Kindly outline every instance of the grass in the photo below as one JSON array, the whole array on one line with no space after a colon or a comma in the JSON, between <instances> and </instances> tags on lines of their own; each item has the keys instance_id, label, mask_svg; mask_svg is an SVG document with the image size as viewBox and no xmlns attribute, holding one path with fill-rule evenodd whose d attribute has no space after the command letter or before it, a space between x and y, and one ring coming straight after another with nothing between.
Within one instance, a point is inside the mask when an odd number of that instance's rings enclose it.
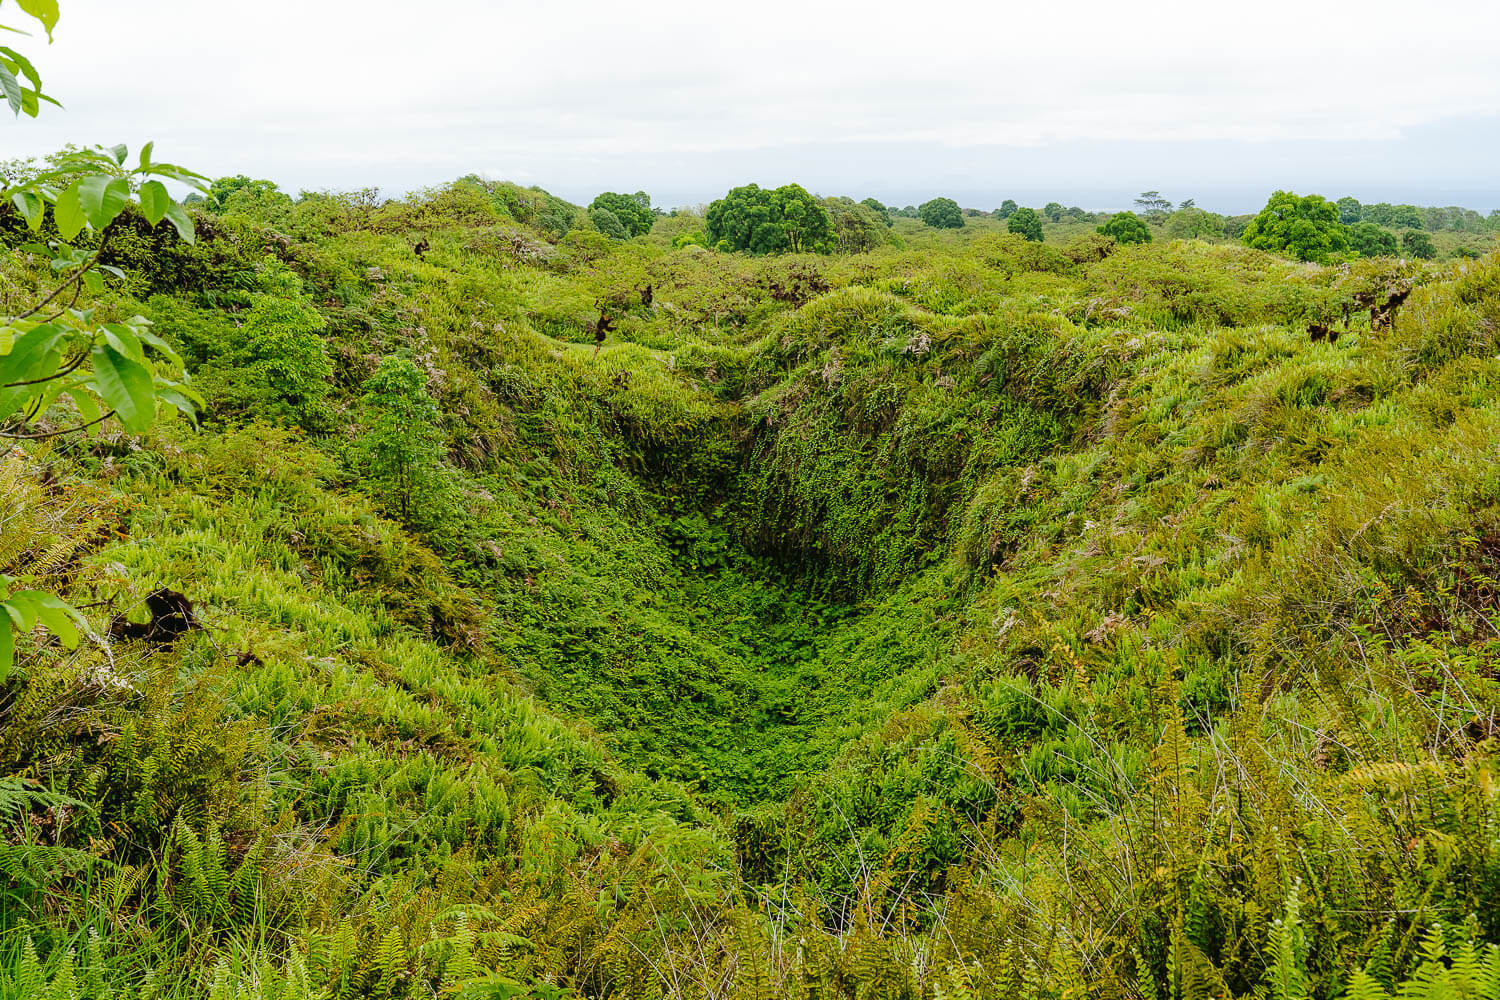
<instances>
[{"instance_id":1,"label":"grass","mask_svg":"<svg viewBox=\"0 0 1500 1000\"><path fill-rule=\"evenodd\" d=\"M227 218L184 273L235 275L241 286L201 289L167 267L105 298L101 310L145 310L221 388L205 425L14 452L5 461L0 571L68 593L101 632L159 585L190 595L207 626L169 648L97 642L75 654L33 643L0 695L0 871L0 995L225 997L608 996L1320 996L1431 981L1439 948L1480 959L1500 937L1494 780L1500 577L1500 260L1316 268L1221 244L1160 241L1086 262L1008 234L992 219L943 235L897 220L902 244L853 257L761 259L538 230L469 190L339 213ZM440 412L444 454L405 513L359 463L365 377L397 351L418 363ZM287 425L287 387L224 364L257 294L318 311L332 375L302 428ZM1309 342L1305 328L1359 291L1406 279L1418 287L1389 331L1357 321L1335 344ZM588 326L609 302L620 322L597 352Z\"/></svg>"}]
</instances>

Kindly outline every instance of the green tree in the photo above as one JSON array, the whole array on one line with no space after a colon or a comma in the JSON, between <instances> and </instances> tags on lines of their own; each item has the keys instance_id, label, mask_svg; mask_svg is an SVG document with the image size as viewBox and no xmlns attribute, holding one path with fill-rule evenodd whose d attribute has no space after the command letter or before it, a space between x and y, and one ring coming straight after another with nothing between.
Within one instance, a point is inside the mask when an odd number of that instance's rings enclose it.
<instances>
[{"instance_id":1,"label":"green tree","mask_svg":"<svg viewBox=\"0 0 1500 1000\"><path fill-rule=\"evenodd\" d=\"M387 356L363 385L366 429L358 444L367 470L386 492L403 523L412 526L415 508L435 496L442 455L442 438L439 408L426 389L426 379L422 369L407 357Z\"/></svg>"},{"instance_id":2,"label":"green tree","mask_svg":"<svg viewBox=\"0 0 1500 1000\"><path fill-rule=\"evenodd\" d=\"M1017 211L1018 207L1017 203L1012 199L1005 199L999 208L994 213L996 217L1003 220L1008 218Z\"/></svg>"},{"instance_id":3,"label":"green tree","mask_svg":"<svg viewBox=\"0 0 1500 1000\"><path fill-rule=\"evenodd\" d=\"M596 206L590 208L588 213L590 220L599 232L614 239L623 240L628 239L630 235L616 214L607 208Z\"/></svg>"},{"instance_id":4,"label":"green tree","mask_svg":"<svg viewBox=\"0 0 1500 1000\"><path fill-rule=\"evenodd\" d=\"M1347 226L1361 221L1362 217L1363 207L1359 201L1351 196L1345 196L1336 202L1339 214L1339 221Z\"/></svg>"},{"instance_id":5,"label":"green tree","mask_svg":"<svg viewBox=\"0 0 1500 1000\"><path fill-rule=\"evenodd\" d=\"M1433 240L1428 233L1419 229L1408 229L1401 235L1401 248L1404 253L1414 258L1431 260L1436 257L1437 253Z\"/></svg>"},{"instance_id":6,"label":"green tree","mask_svg":"<svg viewBox=\"0 0 1500 1000\"><path fill-rule=\"evenodd\" d=\"M1300 260L1327 263L1331 254L1349 249L1347 231L1340 221L1337 207L1319 195L1298 196L1289 191L1276 191L1267 204L1247 227L1241 239L1244 245L1274 253L1289 254Z\"/></svg>"},{"instance_id":7,"label":"green tree","mask_svg":"<svg viewBox=\"0 0 1500 1000\"><path fill-rule=\"evenodd\" d=\"M216 212L223 212L233 204L251 205L263 202L273 202L290 205L292 198L280 191L276 184L268 180L252 179L245 174L214 179L203 199L204 206Z\"/></svg>"},{"instance_id":8,"label":"green tree","mask_svg":"<svg viewBox=\"0 0 1500 1000\"><path fill-rule=\"evenodd\" d=\"M1403 229L1421 229L1425 227L1425 220L1422 213L1415 205L1399 205L1394 207L1388 224L1394 228Z\"/></svg>"},{"instance_id":9,"label":"green tree","mask_svg":"<svg viewBox=\"0 0 1500 1000\"><path fill-rule=\"evenodd\" d=\"M1152 190L1143 192L1135 199L1136 206L1144 215L1152 217L1163 217L1172 211L1173 203L1161 196L1159 191Z\"/></svg>"},{"instance_id":10,"label":"green tree","mask_svg":"<svg viewBox=\"0 0 1500 1000\"><path fill-rule=\"evenodd\" d=\"M1037 242L1043 242L1043 232L1040 216L1031 208L1019 208L1011 214L1007 222L1007 228L1009 232L1024 236L1028 241Z\"/></svg>"},{"instance_id":11,"label":"green tree","mask_svg":"<svg viewBox=\"0 0 1500 1000\"><path fill-rule=\"evenodd\" d=\"M823 206L799 185L791 184L772 190L750 184L732 190L709 206L706 215L707 234L712 246L760 254L829 250L832 244L831 220Z\"/></svg>"},{"instance_id":12,"label":"green tree","mask_svg":"<svg viewBox=\"0 0 1500 1000\"><path fill-rule=\"evenodd\" d=\"M70 151L53 158L47 170L15 172L0 193L0 203L15 210L30 232L40 232L49 211L58 240L28 245L24 250L48 258L55 282L0 321L0 443L66 436L114 421L130 434L146 430L154 421L161 403L192 418L203 401L186 383L181 360L152 330L150 322L139 316L120 322L99 322L93 309L73 309L84 292L101 292L108 277L124 278L120 270L100 263L118 219L131 206L150 228L167 221L185 242L194 240L194 226L183 205L173 198L163 182L169 179L203 191L206 177L154 158L151 142L140 148L135 166L126 166L130 151L123 145ZM41 623L69 647L77 644L79 614L54 595L22 587L13 578L0 575L0 680L8 675L14 661L14 638ZM0 48L0 89L14 114L37 117L42 103L58 104L42 92L39 72L29 58L7 45ZM60 16L56 2L30 0L17 5L51 36ZM92 237L92 249L74 245L84 233ZM10 502L0 498L0 516ZM45 418L50 427L33 426Z\"/></svg>"},{"instance_id":13,"label":"green tree","mask_svg":"<svg viewBox=\"0 0 1500 1000\"><path fill-rule=\"evenodd\" d=\"M1362 257L1395 256L1399 253L1399 243L1394 233L1370 222L1358 222L1349 227L1349 245L1351 250Z\"/></svg>"},{"instance_id":14,"label":"green tree","mask_svg":"<svg viewBox=\"0 0 1500 1000\"><path fill-rule=\"evenodd\" d=\"M798 184L788 184L773 190L772 195L790 249L794 252L827 252L833 248L832 224L827 211L812 195Z\"/></svg>"},{"instance_id":15,"label":"green tree","mask_svg":"<svg viewBox=\"0 0 1500 1000\"><path fill-rule=\"evenodd\" d=\"M321 333L325 326L323 318L294 285L255 295L253 306L232 339L219 354L199 370L199 382L217 409L284 425L292 425L316 432L326 431L330 416L326 403L333 371ZM283 275L284 281L295 282L295 275Z\"/></svg>"},{"instance_id":16,"label":"green tree","mask_svg":"<svg viewBox=\"0 0 1500 1000\"><path fill-rule=\"evenodd\" d=\"M923 203L918 210L924 224L934 228L960 228L964 226L963 215L958 205L952 198L938 197Z\"/></svg>"},{"instance_id":17,"label":"green tree","mask_svg":"<svg viewBox=\"0 0 1500 1000\"><path fill-rule=\"evenodd\" d=\"M1127 210L1114 214L1104 225L1097 227L1097 232L1110 237L1120 244L1147 243L1152 242L1152 235L1147 224L1133 212Z\"/></svg>"},{"instance_id":18,"label":"green tree","mask_svg":"<svg viewBox=\"0 0 1500 1000\"><path fill-rule=\"evenodd\" d=\"M1057 202L1053 201L1046 204L1042 210L1047 219L1054 223L1060 222L1065 210L1064 206Z\"/></svg>"},{"instance_id":19,"label":"green tree","mask_svg":"<svg viewBox=\"0 0 1500 1000\"><path fill-rule=\"evenodd\" d=\"M889 220L863 202L854 202L850 197L824 198L822 203L829 216L834 247L840 253L859 253L866 252L886 243L890 237L888 230Z\"/></svg>"},{"instance_id":20,"label":"green tree","mask_svg":"<svg viewBox=\"0 0 1500 1000\"><path fill-rule=\"evenodd\" d=\"M649 194L637 191L633 196L611 192L604 192L595 197L589 207L590 219L596 210L604 209L612 214L630 237L645 235L650 232L655 220ZM596 222L596 228L603 230Z\"/></svg>"},{"instance_id":21,"label":"green tree","mask_svg":"<svg viewBox=\"0 0 1500 1000\"><path fill-rule=\"evenodd\" d=\"M888 227L892 225L891 209L873 197L869 197L862 200L860 204L872 210L880 216L884 224Z\"/></svg>"},{"instance_id":22,"label":"green tree","mask_svg":"<svg viewBox=\"0 0 1500 1000\"><path fill-rule=\"evenodd\" d=\"M1165 232L1170 237L1180 239L1197 239L1224 236L1225 221L1222 216L1192 206L1180 207L1168 217L1164 225Z\"/></svg>"}]
</instances>

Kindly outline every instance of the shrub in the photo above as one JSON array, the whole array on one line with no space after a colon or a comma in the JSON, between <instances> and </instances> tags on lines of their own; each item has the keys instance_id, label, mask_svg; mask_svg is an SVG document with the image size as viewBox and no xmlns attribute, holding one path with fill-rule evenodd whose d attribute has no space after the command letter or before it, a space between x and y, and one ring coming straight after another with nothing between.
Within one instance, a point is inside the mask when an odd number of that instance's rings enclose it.
<instances>
[{"instance_id":1,"label":"shrub","mask_svg":"<svg viewBox=\"0 0 1500 1000\"><path fill-rule=\"evenodd\" d=\"M1146 223L1129 210L1114 214L1105 225L1098 227L1097 232L1112 239L1121 244L1148 243L1152 242L1152 235Z\"/></svg>"},{"instance_id":2,"label":"shrub","mask_svg":"<svg viewBox=\"0 0 1500 1000\"><path fill-rule=\"evenodd\" d=\"M1021 235L1029 241L1042 242L1044 237L1040 218L1035 211L1029 208L1019 208L1008 217L1007 228L1010 233Z\"/></svg>"},{"instance_id":3,"label":"shrub","mask_svg":"<svg viewBox=\"0 0 1500 1000\"><path fill-rule=\"evenodd\" d=\"M930 227L946 229L961 228L965 225L962 213L957 203L950 198L938 197L924 203L917 209L924 224Z\"/></svg>"}]
</instances>

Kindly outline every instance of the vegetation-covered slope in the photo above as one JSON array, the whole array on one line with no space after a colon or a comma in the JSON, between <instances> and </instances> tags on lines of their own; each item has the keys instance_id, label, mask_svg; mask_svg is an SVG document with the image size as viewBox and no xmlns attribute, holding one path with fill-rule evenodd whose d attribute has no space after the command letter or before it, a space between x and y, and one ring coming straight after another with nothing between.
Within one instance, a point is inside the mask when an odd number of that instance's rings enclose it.
<instances>
[{"instance_id":1,"label":"vegetation-covered slope","mask_svg":"<svg viewBox=\"0 0 1500 1000\"><path fill-rule=\"evenodd\" d=\"M1203 242L1050 245L970 228L854 255L759 258L670 244L696 220L670 217L628 243L577 226L583 212L540 193L468 181L404 201L238 196L202 215L192 248L144 224L114 234L107 259L127 276L96 303L101 316L145 315L182 355L209 404L202 425L17 446L4 458L0 573L68 594L102 638L72 654L35 633L0 693L0 933L8 995L467 996L1334 996L1363 968L1359 990L1467 974L1443 952L1500 970L1500 806L1491 776L1500 648L1500 257L1430 266L1381 259L1325 268ZM165 641L103 638L160 586L190 597L205 627ZM1415 287L1384 329L1360 313L1336 341L1308 339L1362 294L1380 301ZM25 253L6 254L2 312L46 279Z\"/></svg>"}]
</instances>

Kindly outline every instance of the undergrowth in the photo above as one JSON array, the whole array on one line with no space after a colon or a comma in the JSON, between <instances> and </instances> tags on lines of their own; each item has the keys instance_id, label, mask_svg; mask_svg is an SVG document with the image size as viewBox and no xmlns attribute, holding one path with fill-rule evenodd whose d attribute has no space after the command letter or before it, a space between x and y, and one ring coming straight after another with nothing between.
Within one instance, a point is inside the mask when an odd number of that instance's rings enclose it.
<instances>
[{"instance_id":1,"label":"undergrowth","mask_svg":"<svg viewBox=\"0 0 1500 1000\"><path fill-rule=\"evenodd\" d=\"M567 204L516 188L468 181L387 205L322 197L205 217L195 248L122 238L112 258L128 277L95 304L102 316L144 314L180 349L212 404L201 428L13 447L0 461L0 573L69 596L96 633L76 651L28 639L0 702L0 997L1076 997L1500 996L1500 797L1494 777L1500 689L1500 261L1312 267L1234 247L1178 242L1077 254L983 232L836 257L758 259L565 227ZM190 598L202 627L166 644L110 639L163 586ZM1356 318L1334 343L1307 337L1357 294L1409 281L1416 288L1388 330ZM437 414L394 478L367 456L402 442L391 412ZM8 254L0 294L18 297L40 277ZM402 403L375 373L416 372ZM618 321L601 348L591 329L602 308Z\"/></svg>"}]
</instances>

